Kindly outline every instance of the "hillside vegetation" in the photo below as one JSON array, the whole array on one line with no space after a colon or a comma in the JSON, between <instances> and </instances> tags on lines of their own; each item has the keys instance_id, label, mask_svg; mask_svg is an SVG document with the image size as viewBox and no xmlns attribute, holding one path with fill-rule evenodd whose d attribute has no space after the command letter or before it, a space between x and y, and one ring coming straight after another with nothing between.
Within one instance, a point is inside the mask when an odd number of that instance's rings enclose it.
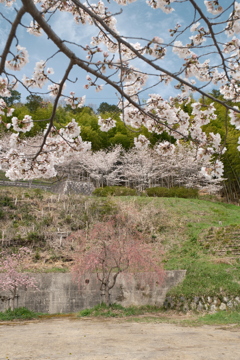
<instances>
[{"instance_id":1,"label":"hillside vegetation","mask_svg":"<svg viewBox=\"0 0 240 360\"><path fill-rule=\"evenodd\" d=\"M0 242L1 247L11 252L16 252L18 247L27 246L32 249L32 255L25 267L31 271L67 271L71 268L74 252L74 244L68 240L70 235L78 230L91 227L95 222L104 221L108 217L121 211L127 213L134 225L146 237L146 242L151 243L153 247L161 248L163 252L162 262L165 269L187 269L187 278L182 284L171 291L176 294L193 295L212 295L218 293L240 295L240 264L239 260L240 248L240 214L239 207L221 202L216 202L199 199L165 198L128 196L116 197L87 197L80 195L62 195L54 194L35 189L27 189L2 187L0 198L0 221L1 225Z\"/></svg>"}]
</instances>

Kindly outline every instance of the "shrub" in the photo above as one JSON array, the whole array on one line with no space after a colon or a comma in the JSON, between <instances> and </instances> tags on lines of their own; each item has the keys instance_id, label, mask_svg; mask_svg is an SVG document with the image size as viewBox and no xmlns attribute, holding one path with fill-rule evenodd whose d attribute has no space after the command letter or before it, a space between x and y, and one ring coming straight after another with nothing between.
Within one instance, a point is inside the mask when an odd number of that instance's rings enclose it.
<instances>
[{"instance_id":1,"label":"shrub","mask_svg":"<svg viewBox=\"0 0 240 360\"><path fill-rule=\"evenodd\" d=\"M160 187L152 187L154 188L149 188L145 190L146 194L151 197L169 197L169 190L168 188Z\"/></svg>"},{"instance_id":2,"label":"shrub","mask_svg":"<svg viewBox=\"0 0 240 360\"><path fill-rule=\"evenodd\" d=\"M0 219L4 219L5 217L4 211L1 209L0 210Z\"/></svg>"},{"instance_id":3,"label":"shrub","mask_svg":"<svg viewBox=\"0 0 240 360\"><path fill-rule=\"evenodd\" d=\"M37 232L29 232L27 235L27 242L31 244L39 243L44 242L45 242L45 238L44 235Z\"/></svg>"},{"instance_id":4,"label":"shrub","mask_svg":"<svg viewBox=\"0 0 240 360\"><path fill-rule=\"evenodd\" d=\"M0 312L0 320L3 321L10 321L16 319L27 320L37 318L39 317L40 313L36 313L27 309L28 308L22 307L21 308L17 308L13 310L9 309L4 312Z\"/></svg>"},{"instance_id":5,"label":"shrub","mask_svg":"<svg viewBox=\"0 0 240 360\"><path fill-rule=\"evenodd\" d=\"M0 196L0 206L3 207L8 207L12 209L16 209L16 207L14 206L12 198L11 198L7 196Z\"/></svg>"},{"instance_id":6,"label":"shrub","mask_svg":"<svg viewBox=\"0 0 240 360\"><path fill-rule=\"evenodd\" d=\"M137 194L137 190L126 187L118 186L105 186L107 187L99 188L98 188L93 191L93 195L98 196L104 197L109 196L136 196Z\"/></svg>"},{"instance_id":7,"label":"shrub","mask_svg":"<svg viewBox=\"0 0 240 360\"><path fill-rule=\"evenodd\" d=\"M197 198L198 196L198 190L193 188L175 187L170 188L170 189L163 187L152 187L154 188L150 188L146 189L146 194L151 197L170 197L189 198Z\"/></svg>"},{"instance_id":8,"label":"shrub","mask_svg":"<svg viewBox=\"0 0 240 360\"><path fill-rule=\"evenodd\" d=\"M36 197L37 198L41 200L43 199L43 191L40 189L36 188L35 190L34 188L34 193Z\"/></svg>"}]
</instances>

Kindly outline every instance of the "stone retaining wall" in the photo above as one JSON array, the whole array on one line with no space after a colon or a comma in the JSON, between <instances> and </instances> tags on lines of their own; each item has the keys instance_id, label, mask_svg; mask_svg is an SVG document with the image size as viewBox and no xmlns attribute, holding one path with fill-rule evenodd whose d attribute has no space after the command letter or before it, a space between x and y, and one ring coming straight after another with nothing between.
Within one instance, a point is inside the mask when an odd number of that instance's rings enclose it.
<instances>
[{"instance_id":1,"label":"stone retaining wall","mask_svg":"<svg viewBox=\"0 0 240 360\"><path fill-rule=\"evenodd\" d=\"M95 188L93 184L89 181L90 182L76 181L75 181L68 180L64 181L56 183L56 185L52 186L51 191L62 194L70 194L74 193L78 194L91 195Z\"/></svg>"},{"instance_id":2,"label":"stone retaining wall","mask_svg":"<svg viewBox=\"0 0 240 360\"><path fill-rule=\"evenodd\" d=\"M198 311L199 312L204 311L211 312L215 312L219 310L224 310L231 309L235 308L240 305L240 296L229 296L219 295L217 296L198 296L187 298L183 296L167 296L165 300L163 305L165 309L169 309L186 312L190 310Z\"/></svg>"},{"instance_id":3,"label":"stone retaining wall","mask_svg":"<svg viewBox=\"0 0 240 360\"><path fill-rule=\"evenodd\" d=\"M86 308L90 308L102 302L100 290L100 283L94 274L88 277L83 278L79 286L74 283L70 273L50 273L46 274L30 274L37 279L39 291L30 289L26 291L19 291L19 297L16 305L15 300L15 306L22 307L24 306L31 310L46 313L67 313L76 312ZM153 277L151 283L146 282L146 274L120 274L118 278L115 286L111 291L111 302L120 304L124 306L137 305L152 305L163 306L167 291L184 279L186 270L178 270L176 271L166 271L163 283L159 284ZM0 312L11 306L10 302L2 297L7 295L0 292Z\"/></svg>"}]
</instances>

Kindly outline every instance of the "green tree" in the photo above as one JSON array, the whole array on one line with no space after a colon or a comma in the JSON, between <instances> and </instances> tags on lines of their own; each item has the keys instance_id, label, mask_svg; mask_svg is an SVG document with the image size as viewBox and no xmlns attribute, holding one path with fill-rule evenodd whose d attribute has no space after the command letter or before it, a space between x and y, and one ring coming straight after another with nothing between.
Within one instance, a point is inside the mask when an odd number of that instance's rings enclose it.
<instances>
[{"instance_id":1,"label":"green tree","mask_svg":"<svg viewBox=\"0 0 240 360\"><path fill-rule=\"evenodd\" d=\"M111 105L106 102L102 102L98 108L97 111L99 114L102 113L111 113L120 114L121 112L121 110L115 105Z\"/></svg>"},{"instance_id":2,"label":"green tree","mask_svg":"<svg viewBox=\"0 0 240 360\"><path fill-rule=\"evenodd\" d=\"M2 97L5 102L9 107L16 103L19 103L21 100L21 95L18 91L14 90L11 90L11 96L9 97Z\"/></svg>"},{"instance_id":3,"label":"green tree","mask_svg":"<svg viewBox=\"0 0 240 360\"><path fill-rule=\"evenodd\" d=\"M27 104L25 104L31 113L35 112L38 108L39 107L40 107L43 101L43 98L41 96L32 94L26 97L27 102L25 103Z\"/></svg>"},{"instance_id":4,"label":"green tree","mask_svg":"<svg viewBox=\"0 0 240 360\"><path fill-rule=\"evenodd\" d=\"M235 127L231 125L229 120L228 111L224 106L220 104L215 102L214 104L216 111L217 119L211 121L208 125L203 126L203 130L208 134L212 132L215 134L218 133L221 135L222 141L223 146L225 146L227 150L221 157L224 165L224 177L225 179L223 189L223 195L227 197L229 200L233 200L239 197L240 193L240 158L239 151L237 148L238 144L239 132ZM222 100L222 95L219 94L218 90L212 90L211 94L217 97ZM211 99L201 99L206 105L212 102ZM233 104L229 101L229 105L233 106L240 106L240 104L238 103Z\"/></svg>"}]
</instances>

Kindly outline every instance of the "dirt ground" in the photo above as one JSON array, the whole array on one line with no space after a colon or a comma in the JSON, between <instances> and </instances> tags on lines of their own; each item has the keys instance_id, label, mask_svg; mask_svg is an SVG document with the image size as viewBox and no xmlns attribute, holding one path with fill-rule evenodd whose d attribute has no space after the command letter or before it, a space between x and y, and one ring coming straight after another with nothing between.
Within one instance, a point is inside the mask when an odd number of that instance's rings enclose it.
<instances>
[{"instance_id":1,"label":"dirt ground","mask_svg":"<svg viewBox=\"0 0 240 360\"><path fill-rule=\"evenodd\" d=\"M230 326L226 327L216 326L188 327L164 323L147 323L113 319L108 320L90 319L52 318L50 319L19 322L0 323L0 360L102 360L178 360L212 360L236 360L240 359L240 330Z\"/></svg>"}]
</instances>

